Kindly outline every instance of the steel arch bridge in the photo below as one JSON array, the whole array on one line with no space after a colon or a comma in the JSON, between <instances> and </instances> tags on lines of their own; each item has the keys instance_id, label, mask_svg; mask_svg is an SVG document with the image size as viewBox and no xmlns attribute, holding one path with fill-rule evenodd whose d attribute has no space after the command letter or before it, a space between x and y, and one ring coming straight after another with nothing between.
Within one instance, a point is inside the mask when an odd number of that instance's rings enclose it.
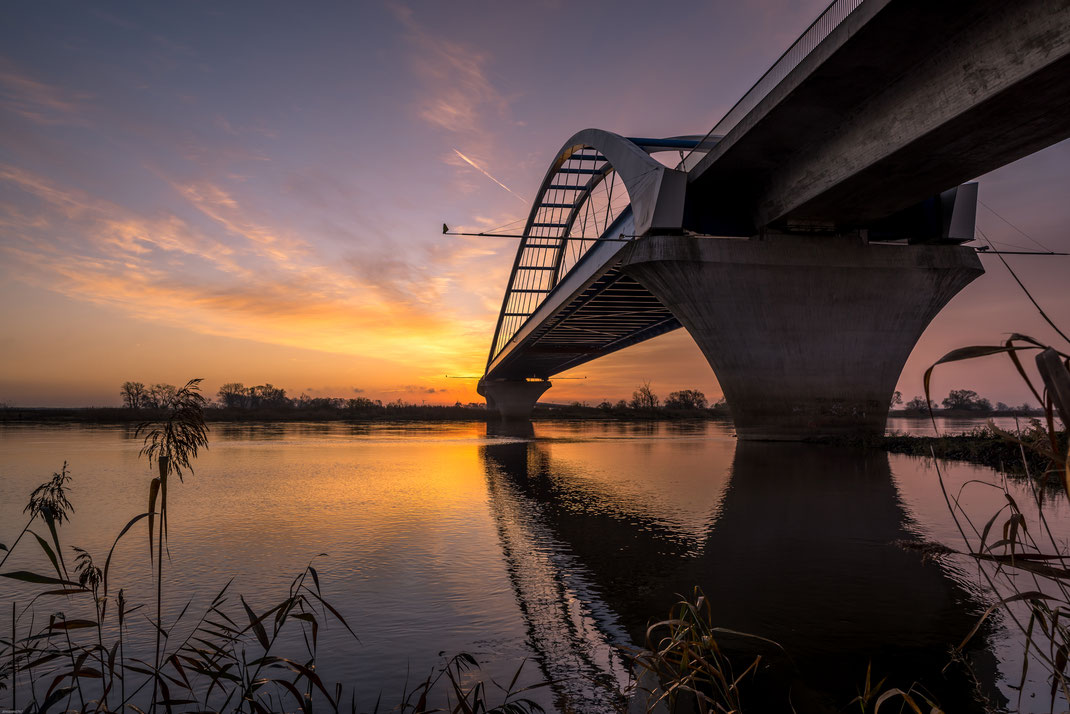
<instances>
[{"instance_id":1,"label":"steel arch bridge","mask_svg":"<svg viewBox=\"0 0 1070 714\"><path fill-rule=\"evenodd\" d=\"M556 154L542 182L527 219L507 285L487 362L485 380L546 378L606 354L681 327L679 321L651 293L617 267L620 251L632 238L652 230L669 231L681 221L686 174L655 159L652 154L670 152L679 160L701 142L702 137L676 137L665 139L625 138L605 130L587 129L572 136Z\"/></svg>"},{"instance_id":2,"label":"steel arch bridge","mask_svg":"<svg viewBox=\"0 0 1070 714\"><path fill-rule=\"evenodd\" d=\"M554 374L685 325L716 373L741 437L763 439L882 431L892 391L911 350L937 311L984 270L974 251L961 244L973 240L978 186L964 183L1070 136L1070 1L951 0L929 5L899 0L835 0L703 138L631 139L593 128L576 133L556 152L532 205L510 274L479 391L504 419L525 419ZM665 162L651 155L676 150L680 157Z\"/></svg>"}]
</instances>

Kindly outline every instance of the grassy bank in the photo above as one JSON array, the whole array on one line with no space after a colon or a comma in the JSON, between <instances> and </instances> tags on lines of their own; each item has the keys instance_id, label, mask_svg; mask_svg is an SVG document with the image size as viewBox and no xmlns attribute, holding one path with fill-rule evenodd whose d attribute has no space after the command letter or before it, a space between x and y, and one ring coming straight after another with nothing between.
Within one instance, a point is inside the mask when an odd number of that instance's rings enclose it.
<instances>
[{"instance_id":1,"label":"grassy bank","mask_svg":"<svg viewBox=\"0 0 1070 714\"><path fill-rule=\"evenodd\" d=\"M1039 423L1033 421L1016 439L1010 435L996 431L986 425L960 434L932 436L897 434L867 439L820 439L814 441L834 445L884 449L888 452L967 462L992 468L1002 473L1041 476L1054 465L1046 451L1052 439ZM1066 453L1068 446L1068 433L1064 430L1053 434L1058 453ZM1052 485L1062 486L1062 477L1056 473L1049 479Z\"/></svg>"},{"instance_id":2,"label":"grassy bank","mask_svg":"<svg viewBox=\"0 0 1070 714\"><path fill-rule=\"evenodd\" d=\"M973 431L961 434L934 437L926 436L896 435L883 437L878 445L890 452L926 456L935 454L936 458L964 461L994 468L1002 472L1025 473L1023 457L1030 473L1041 474L1051 461L1035 450L1022 448L1019 444L986 428L980 428ZM1067 432L1056 435L1064 453L1067 448ZM1023 439L1029 439L1034 435L1028 432Z\"/></svg>"}]
</instances>

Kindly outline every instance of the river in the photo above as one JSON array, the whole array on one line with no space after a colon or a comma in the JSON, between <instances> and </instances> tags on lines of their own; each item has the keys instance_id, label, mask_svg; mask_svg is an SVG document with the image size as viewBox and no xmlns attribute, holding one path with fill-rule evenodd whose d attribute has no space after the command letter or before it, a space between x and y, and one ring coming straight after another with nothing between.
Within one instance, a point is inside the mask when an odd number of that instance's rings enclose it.
<instances>
[{"instance_id":1,"label":"river","mask_svg":"<svg viewBox=\"0 0 1070 714\"><path fill-rule=\"evenodd\" d=\"M291 579L314 559L326 598L347 618L359 641L334 622L321 633L319 675L355 690L359 708L371 710L378 695L389 705L447 655L467 651L483 663L485 674L506 682L522 663L521 683L556 682L531 694L550 710L605 711L628 680L625 648L643 646L647 623L665 617L678 596L702 587L719 625L775 640L783 649L756 647L774 667L764 697L788 696L799 711L841 710L863 685L867 666L897 685L919 679L950 711L969 710L972 693L965 676L939 673L989 600L976 567L961 555L926 556L903 543L934 542L960 550L963 544L939 484L937 466L952 493L971 480L1002 483L993 469L876 451L798 444L736 443L729 423L711 422L536 422L532 431L503 433L482 423L344 424L211 424L210 447L170 495L169 559L165 568L165 609L173 616L190 600L194 612L228 581L258 611L281 600ZM75 514L60 530L65 545L78 545L103 561L117 534L132 517L146 510L152 469L139 454L140 442L128 426L0 426L0 543L11 544L26 520L21 511L31 490L69 461ZM977 676L994 700L1017 701L1023 639L1009 623L999 618L967 647ZM147 532L142 521L116 547L110 576L134 603L152 601ZM968 486L961 503L982 524L1006 502L999 489ZM1027 677L1022 710L1047 709L1047 681L1037 667ZM5 567L48 572L49 564L26 540ZM1060 543L1070 536L1070 509L1058 499L1044 510ZM29 598L28 586L0 584L0 608ZM1006 487L1030 515L1036 510L1030 486L1014 481ZM924 420L891 420L890 430L919 433L932 429ZM130 647L149 647L152 634L144 626ZM943 429L960 432L984 422L941 423Z\"/></svg>"}]
</instances>

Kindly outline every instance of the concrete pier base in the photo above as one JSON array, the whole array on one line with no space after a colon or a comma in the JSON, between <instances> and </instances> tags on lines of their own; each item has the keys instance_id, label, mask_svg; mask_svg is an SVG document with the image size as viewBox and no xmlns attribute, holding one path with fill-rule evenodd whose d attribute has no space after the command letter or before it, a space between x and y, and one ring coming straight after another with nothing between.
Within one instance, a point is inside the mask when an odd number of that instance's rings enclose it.
<instances>
[{"instance_id":1,"label":"concrete pier base","mask_svg":"<svg viewBox=\"0 0 1070 714\"><path fill-rule=\"evenodd\" d=\"M502 421L508 422L529 420L534 407L540 396L553 385L547 380L536 381L516 380L480 380L476 391L486 399L489 412L497 412Z\"/></svg>"},{"instance_id":2,"label":"concrete pier base","mask_svg":"<svg viewBox=\"0 0 1070 714\"><path fill-rule=\"evenodd\" d=\"M734 418L738 438L752 440L792 440L828 436L863 436L883 433L891 396L906 360L928 323L955 294L984 272L974 250L962 246L869 244L857 237L804 237L783 235L738 240L681 236L649 236L627 247L621 266L669 308L695 339L716 374Z\"/></svg>"}]
</instances>

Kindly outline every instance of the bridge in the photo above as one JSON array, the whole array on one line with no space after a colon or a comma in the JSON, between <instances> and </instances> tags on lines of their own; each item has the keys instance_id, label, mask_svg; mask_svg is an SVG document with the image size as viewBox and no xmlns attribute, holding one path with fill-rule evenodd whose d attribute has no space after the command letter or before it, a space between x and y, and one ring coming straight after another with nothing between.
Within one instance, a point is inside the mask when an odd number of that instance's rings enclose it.
<instances>
[{"instance_id":1,"label":"bridge","mask_svg":"<svg viewBox=\"0 0 1070 714\"><path fill-rule=\"evenodd\" d=\"M554 155L530 211L510 274L479 391L504 419L525 419L555 374L683 326L695 340L718 377L741 439L784 439L882 432L895 383L910 352L931 320L961 289L984 272L973 248L977 185L962 183L1070 136L1070 0L953 0L928 4L913 0L835 0L706 136L632 139L594 128L578 132Z\"/></svg>"}]
</instances>

